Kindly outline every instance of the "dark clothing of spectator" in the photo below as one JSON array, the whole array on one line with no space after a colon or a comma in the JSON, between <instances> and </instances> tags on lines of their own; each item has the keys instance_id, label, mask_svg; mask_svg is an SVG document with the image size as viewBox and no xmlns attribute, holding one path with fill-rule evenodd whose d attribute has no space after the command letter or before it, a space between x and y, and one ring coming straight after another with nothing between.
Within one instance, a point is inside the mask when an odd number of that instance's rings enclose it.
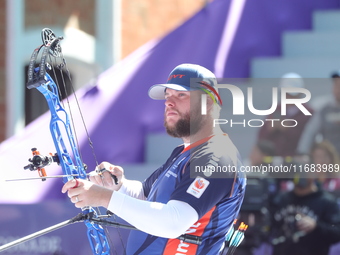
<instances>
[{"instance_id":1,"label":"dark clothing of spectator","mask_svg":"<svg viewBox=\"0 0 340 255\"><path fill-rule=\"evenodd\" d=\"M334 197L329 193L323 190L319 190L304 196L297 196L293 191L282 194L277 197L274 204L277 207L273 211L272 231L271 231L274 243L279 243L273 246L273 255L328 255L330 246L340 241L340 215L339 208ZM307 233L297 229L296 224L299 219L304 215L308 216L316 221L316 226L311 232Z\"/></svg>"}]
</instances>

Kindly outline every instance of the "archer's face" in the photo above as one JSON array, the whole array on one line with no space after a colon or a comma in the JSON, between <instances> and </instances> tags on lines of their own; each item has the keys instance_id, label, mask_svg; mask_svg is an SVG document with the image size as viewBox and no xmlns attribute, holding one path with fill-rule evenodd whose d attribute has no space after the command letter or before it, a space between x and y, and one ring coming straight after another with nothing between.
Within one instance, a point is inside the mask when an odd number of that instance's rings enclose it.
<instances>
[{"instance_id":1,"label":"archer's face","mask_svg":"<svg viewBox=\"0 0 340 255\"><path fill-rule=\"evenodd\" d=\"M190 136L190 131L192 132L197 129L201 129L201 121L200 108L199 97L200 93L197 91L188 92L186 91L178 91L171 89L167 89L165 95L165 111L164 124L166 128L169 135L176 137L186 137ZM190 124L193 124L191 131L190 129ZM195 108L191 112L191 107Z\"/></svg>"},{"instance_id":2,"label":"archer's face","mask_svg":"<svg viewBox=\"0 0 340 255\"><path fill-rule=\"evenodd\" d=\"M171 89L167 88L165 94L165 122L170 126L172 126L176 124L180 118L181 118L190 111L190 93L192 92L182 91L178 91Z\"/></svg>"}]
</instances>

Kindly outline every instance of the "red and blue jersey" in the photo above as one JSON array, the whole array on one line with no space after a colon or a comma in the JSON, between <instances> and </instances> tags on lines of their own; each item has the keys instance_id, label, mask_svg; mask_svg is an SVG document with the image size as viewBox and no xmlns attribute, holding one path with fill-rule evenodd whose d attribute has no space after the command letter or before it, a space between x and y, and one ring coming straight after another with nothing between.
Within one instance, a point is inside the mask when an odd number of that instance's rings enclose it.
<instances>
[{"instance_id":1,"label":"red and blue jersey","mask_svg":"<svg viewBox=\"0 0 340 255\"><path fill-rule=\"evenodd\" d=\"M135 231L131 232L128 240L127 250L127 254L164 255L197 255L195 254L214 255L219 254L224 242L226 233L233 223L239 212L245 191L246 179L239 170L241 163L239 153L227 135L216 136L202 140L186 148L182 146L176 147L165 164L158 169L148 178L143 182L143 189L148 201L166 203L171 200L179 200L187 203L196 210L199 220L187 230L186 234L198 236L202 237L202 243L199 245L187 243L177 239L169 239L155 236L139 231Z\"/></svg>"}]
</instances>

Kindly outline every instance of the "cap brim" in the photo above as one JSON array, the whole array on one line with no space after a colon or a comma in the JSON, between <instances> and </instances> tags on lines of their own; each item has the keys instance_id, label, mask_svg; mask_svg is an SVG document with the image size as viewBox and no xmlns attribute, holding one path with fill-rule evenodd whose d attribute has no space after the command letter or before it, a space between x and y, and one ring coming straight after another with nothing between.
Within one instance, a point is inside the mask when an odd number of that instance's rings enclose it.
<instances>
[{"instance_id":1,"label":"cap brim","mask_svg":"<svg viewBox=\"0 0 340 255\"><path fill-rule=\"evenodd\" d=\"M197 90L186 86L175 84L157 84L150 87L150 88L148 92L149 97L156 100L164 100L165 98L165 89L168 88L173 89L179 91L186 91Z\"/></svg>"}]
</instances>

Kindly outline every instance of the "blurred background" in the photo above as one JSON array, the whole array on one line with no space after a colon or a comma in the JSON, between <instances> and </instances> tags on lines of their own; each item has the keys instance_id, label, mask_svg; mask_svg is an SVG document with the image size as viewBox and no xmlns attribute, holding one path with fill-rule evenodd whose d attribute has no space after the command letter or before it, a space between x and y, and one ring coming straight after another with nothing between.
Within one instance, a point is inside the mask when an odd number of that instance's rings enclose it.
<instances>
[{"instance_id":1,"label":"blurred background","mask_svg":"<svg viewBox=\"0 0 340 255\"><path fill-rule=\"evenodd\" d=\"M272 103L271 88L280 86L282 76L288 73L296 73L301 86L311 91L311 99L308 104L315 117L334 96L334 74L339 74L340 4L339 0L180 0L19 0L0 0L0 173L0 245L22 236L72 217L78 212L60 191L62 184L61 180L4 182L9 179L36 177L37 173L24 170L31 155L31 148L36 147L43 154L54 153L54 146L48 128L50 116L45 100L39 92L26 88L28 66L32 52L41 44L41 29L48 27L58 36L64 36L61 46L72 80L66 83L72 84L76 92L89 134L93 143L97 161L107 161L124 166L128 178L143 180L165 160L180 140L168 137L163 128L163 102L150 100L147 95L148 88L153 84L165 82L168 75L175 66L182 63L196 63L204 66L212 71L225 82L237 85L246 95L248 87L253 87L255 92L254 103L258 109L268 109ZM269 238L271 196L279 192L292 190L292 180L278 180L269 176L249 175L249 191L242 209L242 218L251 225L244 242L234 254L272 254ZM229 125L222 126L239 149L245 164L254 165L254 157L259 156L261 164L265 157L269 163L274 163L274 158L283 163L298 155L310 155L311 143L323 141L327 135L305 130L304 124L297 136L290 137L283 135L282 139L294 144L289 153L274 153L273 148L283 146L262 131L250 125ZM84 226L73 225L6 252L2 254L91 254L87 244ZM96 163L79 115L74 116L81 151L85 162L91 170L95 168ZM251 119L262 119L267 117L252 115L247 108L244 116L232 116L232 99L229 91L221 91L224 101L221 118L247 123ZM111 235L119 253L129 231L112 229ZM61 174L59 166L52 166L47 169L48 175ZM335 243L329 254L340 254L340 249ZM338 112L332 112L332 117L339 126ZM330 191L338 199L337 189L333 187ZM332 139L340 132L334 125L336 132ZM76 103L71 95L70 103ZM305 119L306 127L311 120ZM304 142L298 142L305 135ZM272 143L262 144L264 140ZM260 156L258 148L263 149Z\"/></svg>"}]
</instances>

